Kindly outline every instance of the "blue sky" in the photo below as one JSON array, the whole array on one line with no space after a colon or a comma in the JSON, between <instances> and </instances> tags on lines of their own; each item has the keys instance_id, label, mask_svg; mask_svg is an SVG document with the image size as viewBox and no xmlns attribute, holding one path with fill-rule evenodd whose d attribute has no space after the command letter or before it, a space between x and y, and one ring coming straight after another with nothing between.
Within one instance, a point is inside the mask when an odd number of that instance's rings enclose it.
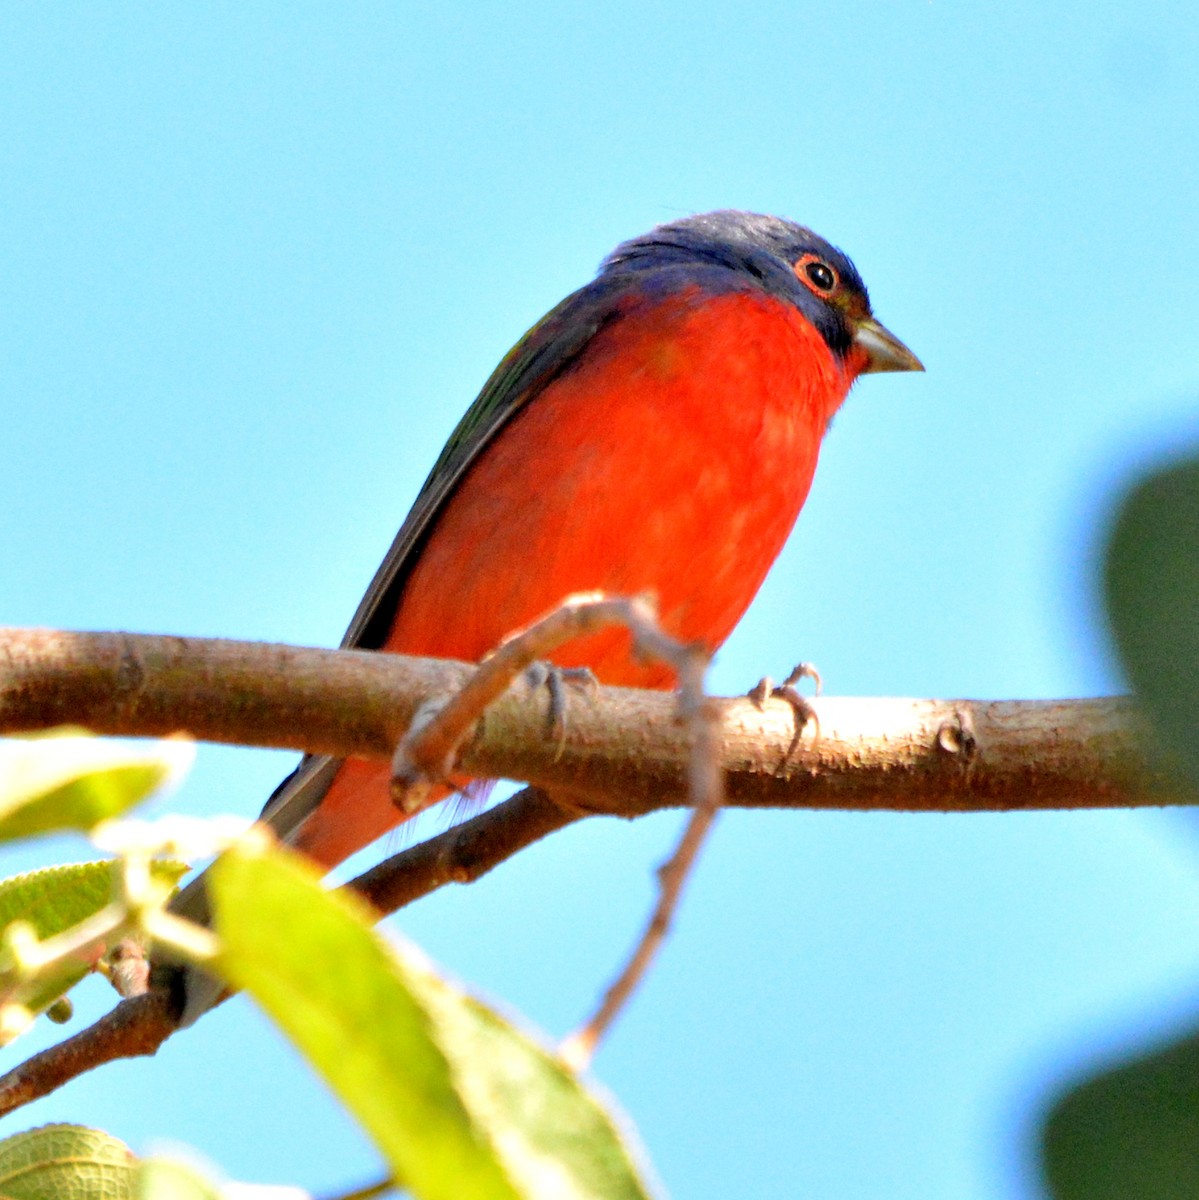
<instances>
[{"instance_id":1,"label":"blue sky","mask_svg":"<svg viewBox=\"0 0 1199 1200\"><path fill-rule=\"evenodd\" d=\"M5 412L0 609L4 622L335 644L442 442L503 351L621 240L683 213L727 206L779 213L807 223L855 257L881 316L927 363L927 375L864 379L834 425L807 509L755 606L719 657L713 686L730 693L812 658L835 694L1016 698L1100 694L1120 689L1096 621L1093 563L1114 494L1145 462L1199 439L1198 25L1184 5L900 2L873 6L715 3L526 4L32 6L0 13L0 360ZM1143 1041L1194 1018L1199 987L1199 846L1180 815L861 816L732 813L724 816L660 966L597 1060L596 1074L630 1113L669 1192L681 1196L1033 1197L1028 1134L1045 1088L1130 1041ZM449 968L556 1036L584 1017L641 922L678 816L626 825L590 823L552 839L475 887L441 893L395 922ZM376 1175L374 1153L243 1000L226 1006L157 1057L81 1080L15 1122L84 1120L147 1149L169 1138L194 1146L237 1177L331 1190ZM192 812L254 812L289 762L284 755L207 748L174 805ZM93 983L82 1008L97 1012L109 998Z\"/></svg>"}]
</instances>

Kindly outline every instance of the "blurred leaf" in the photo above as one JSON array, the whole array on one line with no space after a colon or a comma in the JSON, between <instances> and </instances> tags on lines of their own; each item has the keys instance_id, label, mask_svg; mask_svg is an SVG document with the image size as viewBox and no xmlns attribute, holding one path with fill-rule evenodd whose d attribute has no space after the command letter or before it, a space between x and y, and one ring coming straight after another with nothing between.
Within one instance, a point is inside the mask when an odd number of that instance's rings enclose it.
<instances>
[{"instance_id":1,"label":"blurred leaf","mask_svg":"<svg viewBox=\"0 0 1199 1200\"><path fill-rule=\"evenodd\" d=\"M9 1200L114 1200L135 1200L136 1159L124 1144L103 1132L80 1126L61 1124L46 1126L16 1135L0 1142L0 1195Z\"/></svg>"},{"instance_id":2,"label":"blurred leaf","mask_svg":"<svg viewBox=\"0 0 1199 1200\"><path fill-rule=\"evenodd\" d=\"M432 1016L441 1045L445 1048L466 1106L489 1133L524 1197L648 1197L626 1140L603 1106L557 1058L486 1005L450 985L431 971L412 969L407 983Z\"/></svg>"},{"instance_id":3,"label":"blurred leaf","mask_svg":"<svg viewBox=\"0 0 1199 1200\"><path fill-rule=\"evenodd\" d=\"M1195 1200L1199 1195L1199 1033L1173 1045L1087 1081L1058 1100L1049 1114L1043 1133L1042 1155L1046 1179L1055 1200Z\"/></svg>"},{"instance_id":4,"label":"blurred leaf","mask_svg":"<svg viewBox=\"0 0 1199 1200\"><path fill-rule=\"evenodd\" d=\"M1117 514L1106 556L1104 578L1109 617L1121 661L1170 759L1180 765L1193 784L1199 785L1199 460L1193 459L1170 465L1140 482L1126 498Z\"/></svg>"},{"instance_id":5,"label":"blurred leaf","mask_svg":"<svg viewBox=\"0 0 1199 1200\"><path fill-rule=\"evenodd\" d=\"M136 1175L135 1200L311 1200L311 1194L297 1187L238 1183L215 1183L196 1168L187 1163L174 1159L153 1157L142 1161Z\"/></svg>"},{"instance_id":6,"label":"blurred leaf","mask_svg":"<svg viewBox=\"0 0 1199 1200\"><path fill-rule=\"evenodd\" d=\"M111 900L114 864L110 859L48 867L0 880L0 929L17 918L29 922L42 940L64 931L100 911ZM150 865L154 877L166 883L175 884L189 869L188 865L179 861L157 860Z\"/></svg>"},{"instance_id":7,"label":"blurred leaf","mask_svg":"<svg viewBox=\"0 0 1199 1200\"><path fill-rule=\"evenodd\" d=\"M171 1159L151 1158L142 1162L136 1174L136 1200L221 1200L222 1190L189 1165Z\"/></svg>"},{"instance_id":8,"label":"blurred leaf","mask_svg":"<svg viewBox=\"0 0 1199 1200\"><path fill-rule=\"evenodd\" d=\"M50 867L0 880L0 930L16 920L28 921L41 941L63 932L99 912L112 898L113 862L104 860ZM25 998L26 1005L34 1011L41 1011L86 975L92 963L81 961L47 979L37 992ZM173 885L188 871L187 864L159 859L150 865L155 878Z\"/></svg>"},{"instance_id":9,"label":"blurred leaf","mask_svg":"<svg viewBox=\"0 0 1199 1200\"><path fill-rule=\"evenodd\" d=\"M21 995L22 1005L35 1015L46 1011L63 999L65 993L78 984L90 971L90 963L75 967L64 967L38 980L36 985L30 987L27 993ZM63 1015L63 1019L55 1023L63 1023L71 1017L73 1011L65 1011L59 1008L58 1012Z\"/></svg>"},{"instance_id":10,"label":"blurred leaf","mask_svg":"<svg viewBox=\"0 0 1199 1200\"><path fill-rule=\"evenodd\" d=\"M190 766L195 750L190 742L162 741L139 745L98 739L72 730L28 738L0 739L0 841L35 836L71 829L87 831L104 819L119 816Z\"/></svg>"},{"instance_id":11,"label":"blurred leaf","mask_svg":"<svg viewBox=\"0 0 1199 1200\"><path fill-rule=\"evenodd\" d=\"M74 1008L72 1002L64 996L59 995L46 1009L45 1015L53 1022L59 1024L66 1024L71 1020L74 1014Z\"/></svg>"},{"instance_id":12,"label":"blurred leaf","mask_svg":"<svg viewBox=\"0 0 1199 1200\"><path fill-rule=\"evenodd\" d=\"M213 866L210 884L216 927L224 946L218 967L231 982L247 990L306 1055L375 1140L395 1176L411 1194L425 1200L462 1197L643 1198L647 1195L627 1147L603 1108L554 1057L488 1009L435 976L413 951L392 951L371 928L376 916L352 895L326 892L306 863L283 851L257 855L232 851Z\"/></svg>"}]
</instances>

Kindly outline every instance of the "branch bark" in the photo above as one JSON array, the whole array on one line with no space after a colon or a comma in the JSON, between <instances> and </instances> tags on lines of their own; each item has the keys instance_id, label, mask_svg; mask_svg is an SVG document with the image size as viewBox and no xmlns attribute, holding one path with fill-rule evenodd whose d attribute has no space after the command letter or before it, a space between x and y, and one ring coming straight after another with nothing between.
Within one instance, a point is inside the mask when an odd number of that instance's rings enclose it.
<instances>
[{"instance_id":1,"label":"branch bark","mask_svg":"<svg viewBox=\"0 0 1199 1200\"><path fill-rule=\"evenodd\" d=\"M1146 761L1135 711L1126 699L1024 701L934 700L825 697L811 702L819 718L797 737L794 709L784 700L718 699L727 806L924 811L983 811L1180 804L1187 801ZM157 736L183 732L201 740L388 760L414 713L429 698L456 692L473 669L466 664L372 653L166 636L0 629L0 733L27 732L70 723L111 735ZM467 776L519 778L599 812L630 817L687 803L689 743L672 695L605 687L574 701L565 742L547 738L551 718L545 689L516 686L494 704L462 748L458 770Z\"/></svg>"},{"instance_id":2,"label":"branch bark","mask_svg":"<svg viewBox=\"0 0 1199 1200\"><path fill-rule=\"evenodd\" d=\"M98 1022L77 1034L34 1055L7 1073L0 1082L0 1116L50 1093L80 1074L104 1063L124 1058L152 1055L177 1028L178 1014L170 996L166 992L153 991L124 1000Z\"/></svg>"}]
</instances>

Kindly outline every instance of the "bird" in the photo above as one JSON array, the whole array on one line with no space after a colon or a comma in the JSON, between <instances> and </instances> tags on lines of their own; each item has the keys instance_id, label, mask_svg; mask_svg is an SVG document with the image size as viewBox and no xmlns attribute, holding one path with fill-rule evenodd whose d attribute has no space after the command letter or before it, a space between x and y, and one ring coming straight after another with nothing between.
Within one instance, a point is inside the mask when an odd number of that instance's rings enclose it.
<instances>
[{"instance_id":1,"label":"bird","mask_svg":"<svg viewBox=\"0 0 1199 1200\"><path fill-rule=\"evenodd\" d=\"M715 652L751 603L806 502L824 436L855 381L864 374L924 370L914 353L873 316L865 283L848 257L809 229L777 216L722 209L671 221L622 243L603 260L594 279L568 296L527 332L497 366L443 448L350 623L342 647L477 662L510 634L579 592L654 593L663 630ZM275 791L262 814L281 839L329 870L406 819L390 797L387 764L308 755ZM565 646L551 656L554 668L588 669L601 684L663 689L674 685L671 669L634 658L626 631L609 629Z\"/></svg>"}]
</instances>

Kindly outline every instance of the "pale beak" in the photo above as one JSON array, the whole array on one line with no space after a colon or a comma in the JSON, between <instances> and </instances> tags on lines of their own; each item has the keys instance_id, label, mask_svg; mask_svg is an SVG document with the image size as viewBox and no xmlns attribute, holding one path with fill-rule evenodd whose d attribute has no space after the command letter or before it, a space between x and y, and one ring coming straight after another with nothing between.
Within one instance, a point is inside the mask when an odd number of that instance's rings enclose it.
<instances>
[{"instance_id":1,"label":"pale beak","mask_svg":"<svg viewBox=\"0 0 1199 1200\"><path fill-rule=\"evenodd\" d=\"M874 373L924 370L922 363L904 344L882 325L871 317L865 317L854 322L853 343L865 352L867 361L861 373Z\"/></svg>"}]
</instances>

